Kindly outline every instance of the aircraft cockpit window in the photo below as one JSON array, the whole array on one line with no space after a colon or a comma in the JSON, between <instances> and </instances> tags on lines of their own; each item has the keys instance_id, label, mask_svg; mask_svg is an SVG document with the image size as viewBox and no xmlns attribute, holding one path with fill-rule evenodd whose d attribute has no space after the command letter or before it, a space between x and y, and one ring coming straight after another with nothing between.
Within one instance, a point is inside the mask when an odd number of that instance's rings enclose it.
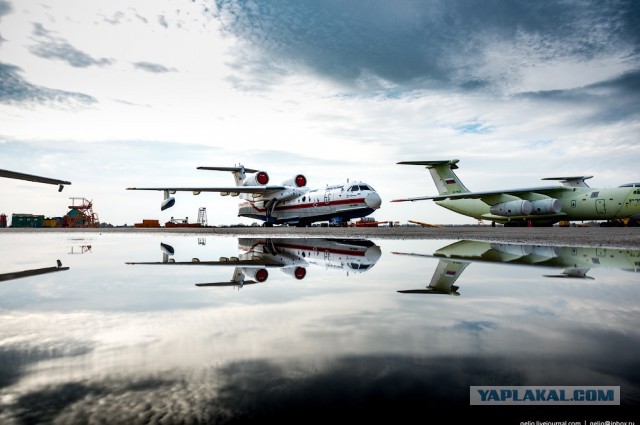
<instances>
[{"instance_id":1,"label":"aircraft cockpit window","mask_svg":"<svg viewBox=\"0 0 640 425\"><path fill-rule=\"evenodd\" d=\"M372 190L369 186L365 185L360 185L360 189L364 191L365 190Z\"/></svg>"},{"instance_id":2,"label":"aircraft cockpit window","mask_svg":"<svg viewBox=\"0 0 640 425\"><path fill-rule=\"evenodd\" d=\"M359 186L357 185L352 186L349 190L350 191L357 191L359 190Z\"/></svg>"}]
</instances>

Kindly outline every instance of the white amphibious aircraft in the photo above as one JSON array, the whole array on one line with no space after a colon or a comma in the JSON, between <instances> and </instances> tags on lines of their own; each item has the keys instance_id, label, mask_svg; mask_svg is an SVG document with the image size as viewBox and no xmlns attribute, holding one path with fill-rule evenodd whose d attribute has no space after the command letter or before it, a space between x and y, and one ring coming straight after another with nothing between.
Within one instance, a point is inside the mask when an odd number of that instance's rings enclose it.
<instances>
[{"instance_id":1,"label":"white amphibious aircraft","mask_svg":"<svg viewBox=\"0 0 640 425\"><path fill-rule=\"evenodd\" d=\"M198 258L194 258L190 261L175 261L172 257L175 252L172 246L161 243L163 258L162 262L131 262L126 264L164 265L189 265L233 267L234 271L231 280L227 281L207 283L197 283L196 286L232 286L239 289L245 285L265 282L269 276L269 269L278 269L300 281L306 277L308 265L315 265L326 269L345 270L349 273L362 273L373 267L381 256L381 248L370 240L307 238L238 238L239 252L238 257L222 257L217 261L202 261Z\"/></svg>"},{"instance_id":2,"label":"white amphibious aircraft","mask_svg":"<svg viewBox=\"0 0 640 425\"><path fill-rule=\"evenodd\" d=\"M238 196L242 201L239 206L238 216L262 220L265 226L276 224L285 224L303 227L315 222L324 221L345 225L350 219L366 217L381 206L381 197L370 185L359 181L316 188L308 188L305 175L299 174L279 185L269 185L269 176L267 172L248 168L241 165L235 167L197 167L202 170L229 171L233 174L236 185L221 187L191 187L130 188L126 190L156 190L165 192L161 207L161 211L175 205L175 198L169 195L179 191L187 191L197 195L203 192L218 192L222 195Z\"/></svg>"},{"instance_id":3,"label":"white amphibious aircraft","mask_svg":"<svg viewBox=\"0 0 640 425\"><path fill-rule=\"evenodd\" d=\"M58 185L59 186L58 191L61 192L65 185L70 185L72 182L52 178L29 174L23 173L2 169L0 169L0 177L10 178L35 182L42 183Z\"/></svg>"},{"instance_id":4,"label":"white amphibious aircraft","mask_svg":"<svg viewBox=\"0 0 640 425\"><path fill-rule=\"evenodd\" d=\"M497 222L509 226L521 226L526 225L549 226L560 221L595 220L613 220L629 218L640 213L640 183L627 184L613 188L591 188L584 182L593 176L549 177L542 180L560 180L563 186L547 186L505 190L498 190L478 192L471 192L465 187L453 170L457 168L458 159L436 161L406 161L397 163L408 165L422 165L429 171L439 192L439 196L426 196L394 200L390 202L400 202L424 200L434 200L436 204L455 212L481 220L491 220L493 226Z\"/></svg>"},{"instance_id":5,"label":"white amphibious aircraft","mask_svg":"<svg viewBox=\"0 0 640 425\"><path fill-rule=\"evenodd\" d=\"M454 284L468 265L473 262L491 262L512 265L541 267L550 269L559 268L564 269L559 273L542 275L549 278L586 279L595 279L586 273L592 268L603 268L618 269L635 272L640 272L640 250L599 247L549 246L462 240L440 248L431 255L425 254L394 252L394 254L440 259L428 286L423 289L401 290L397 292L402 293L460 295L458 291L459 287Z\"/></svg>"}]
</instances>

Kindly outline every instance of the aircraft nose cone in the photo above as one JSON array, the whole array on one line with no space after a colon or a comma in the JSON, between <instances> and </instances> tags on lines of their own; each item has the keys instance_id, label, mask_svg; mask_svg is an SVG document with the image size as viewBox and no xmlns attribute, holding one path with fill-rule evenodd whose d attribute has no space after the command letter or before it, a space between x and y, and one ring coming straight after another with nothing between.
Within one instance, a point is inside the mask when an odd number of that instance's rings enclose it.
<instances>
[{"instance_id":1,"label":"aircraft nose cone","mask_svg":"<svg viewBox=\"0 0 640 425\"><path fill-rule=\"evenodd\" d=\"M378 209L381 205L381 199L377 192L370 192L365 198L365 204L370 208L374 209Z\"/></svg>"},{"instance_id":2,"label":"aircraft nose cone","mask_svg":"<svg viewBox=\"0 0 640 425\"><path fill-rule=\"evenodd\" d=\"M379 246L375 245L373 245L367 249L365 253L365 257L369 263L375 264L379 259L381 256L381 250Z\"/></svg>"}]
</instances>

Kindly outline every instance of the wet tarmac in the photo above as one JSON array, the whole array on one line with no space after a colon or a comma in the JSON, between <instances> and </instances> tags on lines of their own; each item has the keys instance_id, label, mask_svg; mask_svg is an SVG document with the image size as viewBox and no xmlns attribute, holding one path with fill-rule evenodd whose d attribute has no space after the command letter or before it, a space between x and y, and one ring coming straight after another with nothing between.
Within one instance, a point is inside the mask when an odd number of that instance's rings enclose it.
<instances>
[{"instance_id":1,"label":"wet tarmac","mask_svg":"<svg viewBox=\"0 0 640 425\"><path fill-rule=\"evenodd\" d=\"M66 228L52 229L30 229L10 228L0 229L0 234L4 232L87 232L110 233L114 232L171 233L202 235L237 236L286 237L362 238L403 239L440 239L494 241L527 244L585 246L595 247L640 248L640 227L557 227L531 227L449 226L440 228L409 226L385 227L309 227L305 228L289 227L275 227L247 226L241 227L162 228L137 228L127 227L86 229L70 229Z\"/></svg>"}]
</instances>

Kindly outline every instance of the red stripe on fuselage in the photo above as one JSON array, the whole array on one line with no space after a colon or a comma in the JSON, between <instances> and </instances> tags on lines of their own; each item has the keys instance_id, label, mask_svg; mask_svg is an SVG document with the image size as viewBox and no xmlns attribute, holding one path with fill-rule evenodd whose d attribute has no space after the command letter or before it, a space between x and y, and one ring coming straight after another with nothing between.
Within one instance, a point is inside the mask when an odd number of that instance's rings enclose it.
<instances>
[{"instance_id":1,"label":"red stripe on fuselage","mask_svg":"<svg viewBox=\"0 0 640 425\"><path fill-rule=\"evenodd\" d=\"M353 251L346 249L328 248L328 247L305 245L291 244L275 243L276 246L280 248L293 249L297 249L305 251L329 252L333 254L340 254L356 256L364 256L366 249L357 251ZM263 244L259 242L250 247L248 250L242 250L245 252L250 252L254 251L257 246Z\"/></svg>"},{"instance_id":2,"label":"red stripe on fuselage","mask_svg":"<svg viewBox=\"0 0 640 425\"><path fill-rule=\"evenodd\" d=\"M323 201L315 203L309 203L293 205L288 205L276 206L275 211L293 210L333 206L348 204L365 204L364 198L352 198L354 199L343 200L339 200L331 201L327 203ZM246 202L240 205L241 207L249 205L253 208L260 212L264 212L267 210L263 208L257 208L253 202Z\"/></svg>"}]
</instances>

